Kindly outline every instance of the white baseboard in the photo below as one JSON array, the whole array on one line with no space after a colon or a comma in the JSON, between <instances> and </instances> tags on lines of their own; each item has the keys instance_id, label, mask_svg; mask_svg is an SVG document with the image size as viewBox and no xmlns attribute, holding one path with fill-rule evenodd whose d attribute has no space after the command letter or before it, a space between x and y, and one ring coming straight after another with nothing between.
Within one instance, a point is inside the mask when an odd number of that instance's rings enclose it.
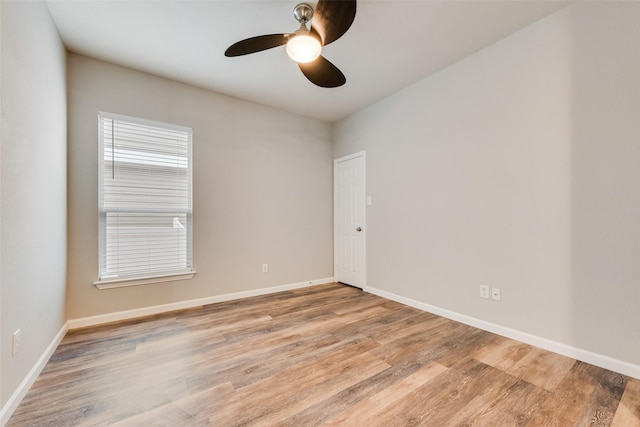
<instances>
[{"instance_id":1,"label":"white baseboard","mask_svg":"<svg viewBox=\"0 0 640 427\"><path fill-rule=\"evenodd\" d=\"M58 346L68 330L68 322L65 323L56 335L32 368L0 411L0 426L5 426L8 422L10 418L37 378L55 350Z\"/></svg>"},{"instance_id":2,"label":"white baseboard","mask_svg":"<svg viewBox=\"0 0 640 427\"><path fill-rule=\"evenodd\" d=\"M333 277L324 278L272 287L202 298L189 300L166 304L146 307L141 308L75 319L68 320L68 329L74 329L136 318L156 314L177 310L184 309L215 303L250 297L263 295L316 285L335 282Z\"/></svg>"},{"instance_id":3,"label":"white baseboard","mask_svg":"<svg viewBox=\"0 0 640 427\"><path fill-rule=\"evenodd\" d=\"M365 287L363 291L397 302L443 317L531 345L569 357L634 378L640 379L640 366L582 349L496 324L458 313L385 291L370 287Z\"/></svg>"}]
</instances>

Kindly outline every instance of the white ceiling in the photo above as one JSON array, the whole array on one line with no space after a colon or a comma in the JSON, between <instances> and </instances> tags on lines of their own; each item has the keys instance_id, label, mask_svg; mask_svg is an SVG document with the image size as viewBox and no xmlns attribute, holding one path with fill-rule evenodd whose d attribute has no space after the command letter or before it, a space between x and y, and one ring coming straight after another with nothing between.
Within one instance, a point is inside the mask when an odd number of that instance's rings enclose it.
<instances>
[{"instance_id":1,"label":"white ceiling","mask_svg":"<svg viewBox=\"0 0 640 427\"><path fill-rule=\"evenodd\" d=\"M514 1L456 0L358 0L356 19L349 31L340 39L324 48L323 55L342 70L348 81L343 87L329 89L320 88L310 83L287 56L284 47L235 58L226 58L223 51L236 41L256 35L293 32L299 27L293 16L293 8L299 0L282 1L262 0L251 1L211 0L192 1L180 0L135 1L91 0L47 0L48 5L67 50L233 96L328 121L339 120L481 49L567 5L569 1L527 0ZM317 1L308 1L313 7Z\"/></svg>"}]
</instances>

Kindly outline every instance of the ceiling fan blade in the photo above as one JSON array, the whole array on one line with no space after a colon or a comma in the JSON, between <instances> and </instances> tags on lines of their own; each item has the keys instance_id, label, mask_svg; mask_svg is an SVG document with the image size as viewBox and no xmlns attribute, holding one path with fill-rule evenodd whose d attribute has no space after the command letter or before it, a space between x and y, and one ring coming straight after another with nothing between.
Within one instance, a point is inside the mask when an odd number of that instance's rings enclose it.
<instances>
[{"instance_id":1,"label":"ceiling fan blade","mask_svg":"<svg viewBox=\"0 0 640 427\"><path fill-rule=\"evenodd\" d=\"M334 65L329 61L320 55L317 59L309 63L298 63L299 67L302 72L310 81L318 86L326 88L331 88L341 86L346 83L346 79L343 73Z\"/></svg>"},{"instance_id":2,"label":"ceiling fan blade","mask_svg":"<svg viewBox=\"0 0 640 427\"><path fill-rule=\"evenodd\" d=\"M268 35L265 35L248 38L235 43L225 50L225 56L230 57L240 56L258 52L286 44L289 38L289 34L272 34Z\"/></svg>"},{"instance_id":3,"label":"ceiling fan blade","mask_svg":"<svg viewBox=\"0 0 640 427\"><path fill-rule=\"evenodd\" d=\"M319 0L316 7L311 23L312 25L311 32L317 34L324 45L328 45L342 36L350 27L355 19L356 11L356 0Z\"/></svg>"}]
</instances>

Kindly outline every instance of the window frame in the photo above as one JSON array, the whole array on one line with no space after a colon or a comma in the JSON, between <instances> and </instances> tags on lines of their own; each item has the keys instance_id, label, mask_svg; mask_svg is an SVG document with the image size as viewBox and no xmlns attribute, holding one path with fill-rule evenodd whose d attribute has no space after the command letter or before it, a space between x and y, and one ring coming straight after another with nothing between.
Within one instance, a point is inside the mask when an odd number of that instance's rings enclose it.
<instances>
[{"instance_id":1,"label":"window frame","mask_svg":"<svg viewBox=\"0 0 640 427\"><path fill-rule=\"evenodd\" d=\"M99 166L98 177L98 225L99 243L98 266L98 279L93 284L100 289L105 289L190 279L197 273L193 267L193 135L193 128L129 116L99 111L98 116L98 162ZM185 269L171 269L164 271L158 271L142 274L119 276L103 276L106 263L107 249L106 235L107 215L110 210L105 207L103 194L105 190L105 140L103 123L104 119L124 122L141 126L149 126L174 131L188 133L188 155L187 163L188 185L188 208L181 212L187 216L186 245L186 254L187 265ZM124 210L121 212L158 214L162 213L177 212L177 210L167 209L149 209Z\"/></svg>"}]
</instances>

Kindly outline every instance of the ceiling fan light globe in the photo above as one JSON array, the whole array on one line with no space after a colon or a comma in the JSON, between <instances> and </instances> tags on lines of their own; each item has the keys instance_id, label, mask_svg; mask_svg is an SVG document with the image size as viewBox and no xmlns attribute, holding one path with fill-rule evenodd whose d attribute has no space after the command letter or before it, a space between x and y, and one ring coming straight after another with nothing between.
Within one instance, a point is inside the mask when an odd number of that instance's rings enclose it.
<instances>
[{"instance_id":1,"label":"ceiling fan light globe","mask_svg":"<svg viewBox=\"0 0 640 427\"><path fill-rule=\"evenodd\" d=\"M318 40L314 37L309 35L296 35L289 40L286 47L286 50L289 57L296 62L301 63L308 63L317 59L320 55L322 50L322 46Z\"/></svg>"}]
</instances>

